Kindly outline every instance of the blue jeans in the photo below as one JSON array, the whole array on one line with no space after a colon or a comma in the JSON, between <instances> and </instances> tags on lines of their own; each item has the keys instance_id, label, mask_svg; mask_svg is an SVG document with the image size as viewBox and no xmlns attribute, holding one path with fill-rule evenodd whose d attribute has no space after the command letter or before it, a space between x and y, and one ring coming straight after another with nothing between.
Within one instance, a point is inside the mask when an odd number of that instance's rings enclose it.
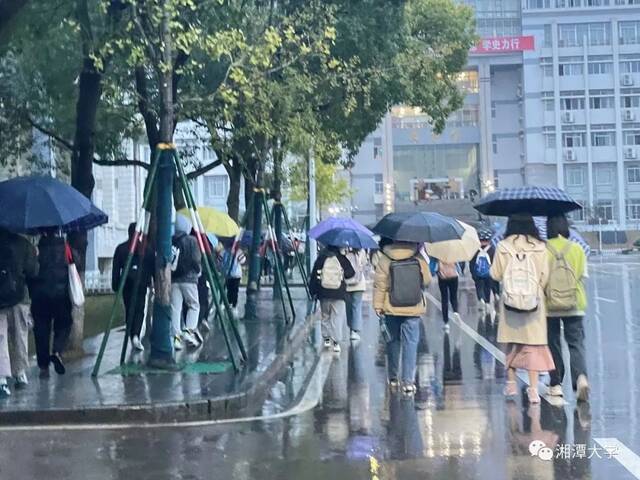
<instances>
[{"instance_id":1,"label":"blue jeans","mask_svg":"<svg viewBox=\"0 0 640 480\"><path fill-rule=\"evenodd\" d=\"M400 378L400 360L402 360L401 378L403 383L414 383L417 357L417 349L420 337L420 318L402 316L386 315L385 320L388 329L391 336L391 341L387 343L387 355L388 373L389 379L396 379ZM402 358L400 358L402 352Z\"/></svg>"},{"instance_id":2,"label":"blue jeans","mask_svg":"<svg viewBox=\"0 0 640 480\"><path fill-rule=\"evenodd\" d=\"M351 331L352 330L358 332L362 330L362 311L363 291L357 291L355 292L347 292L345 299L347 323Z\"/></svg>"}]
</instances>

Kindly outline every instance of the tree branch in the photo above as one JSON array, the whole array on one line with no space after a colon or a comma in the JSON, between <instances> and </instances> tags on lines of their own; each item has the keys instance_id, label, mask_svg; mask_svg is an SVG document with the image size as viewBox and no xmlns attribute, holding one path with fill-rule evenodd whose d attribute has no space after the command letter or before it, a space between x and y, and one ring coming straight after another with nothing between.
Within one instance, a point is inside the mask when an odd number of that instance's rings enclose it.
<instances>
[{"instance_id":1,"label":"tree branch","mask_svg":"<svg viewBox=\"0 0 640 480\"><path fill-rule=\"evenodd\" d=\"M53 139L60 144L71 151L75 148L72 142L61 137L56 134L52 131L43 126L36 122L29 116L27 116L27 120L31 126L37 130Z\"/></svg>"},{"instance_id":2,"label":"tree branch","mask_svg":"<svg viewBox=\"0 0 640 480\"><path fill-rule=\"evenodd\" d=\"M221 165L223 164L222 160L217 160L207 165L205 165L187 174L187 177L189 180L194 179Z\"/></svg>"},{"instance_id":3,"label":"tree branch","mask_svg":"<svg viewBox=\"0 0 640 480\"><path fill-rule=\"evenodd\" d=\"M139 160L126 159L106 160L101 160L94 156L93 163L97 165L110 167L115 166L134 166L140 167L146 170L150 169L149 168L149 164Z\"/></svg>"}]
</instances>

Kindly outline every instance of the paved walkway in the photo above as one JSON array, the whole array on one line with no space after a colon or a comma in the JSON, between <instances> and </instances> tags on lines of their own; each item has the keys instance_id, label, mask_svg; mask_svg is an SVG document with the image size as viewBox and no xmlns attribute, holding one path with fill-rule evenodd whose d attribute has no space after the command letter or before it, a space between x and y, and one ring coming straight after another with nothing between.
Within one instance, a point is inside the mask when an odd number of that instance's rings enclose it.
<instances>
[{"instance_id":1,"label":"paved walkway","mask_svg":"<svg viewBox=\"0 0 640 480\"><path fill-rule=\"evenodd\" d=\"M300 288L293 289L294 304L298 313L293 327L286 327L283 320L281 302L273 302L271 289L265 288L258 294L255 314L237 322L247 350L248 360L244 368L236 374L228 360L222 333L217 326L205 336L205 344L197 349L186 349L177 353L177 363L188 365L181 371L173 373L148 371L145 367L147 353L130 353L128 357L127 376L121 373L119 361L124 332L122 328L112 332L98 378L92 378L91 373L102 336L88 339L84 345L88 355L79 360L67 363L67 375L57 376L52 369L50 379L39 379L36 365L29 371L30 385L24 390L14 390L12 397L0 402L0 424L15 423L153 421L166 421L226 417L251 405L251 393L258 393L258 384L270 382L307 336L310 322L306 318L307 304L304 290ZM244 295L240 302L244 307Z\"/></svg>"}]
</instances>

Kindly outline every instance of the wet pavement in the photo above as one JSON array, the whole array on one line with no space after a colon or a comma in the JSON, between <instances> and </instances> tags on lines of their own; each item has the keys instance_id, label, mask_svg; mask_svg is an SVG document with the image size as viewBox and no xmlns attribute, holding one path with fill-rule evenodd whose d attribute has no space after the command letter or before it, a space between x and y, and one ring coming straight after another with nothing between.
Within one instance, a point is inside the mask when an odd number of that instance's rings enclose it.
<instances>
[{"instance_id":1,"label":"wet pavement","mask_svg":"<svg viewBox=\"0 0 640 480\"><path fill-rule=\"evenodd\" d=\"M588 367L592 389L591 407L576 404L571 391L566 392L566 405L550 405L545 399L538 408L522 402L506 403L502 395L504 375L500 352L491 346L495 338L496 319L479 315L470 279L462 280L460 313L466 327L452 326L450 335L443 335L439 311L432 304L425 320L418 367L419 393L413 400L388 393L384 369L377 338L377 320L367 304L363 340L356 346L345 347L340 355L324 354L319 363L312 347L306 344L287 372L272 388L269 399L256 414L278 417L235 424L167 428L78 431L0 431L0 478L101 479L149 478L158 479L372 479L611 479L639 479L640 438L638 431L638 388L636 365L640 356L639 307L640 263L624 257L591 262L588 286L590 309L585 323ZM319 404L310 410L283 418L278 416L304 398L315 396L312 386L319 380Z\"/></svg>"}]
</instances>

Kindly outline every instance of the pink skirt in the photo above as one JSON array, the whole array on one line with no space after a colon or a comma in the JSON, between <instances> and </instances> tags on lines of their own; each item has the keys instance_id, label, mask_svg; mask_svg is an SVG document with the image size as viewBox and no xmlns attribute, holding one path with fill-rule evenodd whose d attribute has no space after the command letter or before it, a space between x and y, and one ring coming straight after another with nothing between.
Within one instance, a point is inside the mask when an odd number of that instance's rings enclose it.
<instances>
[{"instance_id":1,"label":"pink skirt","mask_svg":"<svg viewBox=\"0 0 640 480\"><path fill-rule=\"evenodd\" d=\"M506 357L506 366L512 368L517 368L534 371L543 372L554 371L555 367L551 353L547 345L537 345L513 344L509 345L510 350Z\"/></svg>"}]
</instances>

